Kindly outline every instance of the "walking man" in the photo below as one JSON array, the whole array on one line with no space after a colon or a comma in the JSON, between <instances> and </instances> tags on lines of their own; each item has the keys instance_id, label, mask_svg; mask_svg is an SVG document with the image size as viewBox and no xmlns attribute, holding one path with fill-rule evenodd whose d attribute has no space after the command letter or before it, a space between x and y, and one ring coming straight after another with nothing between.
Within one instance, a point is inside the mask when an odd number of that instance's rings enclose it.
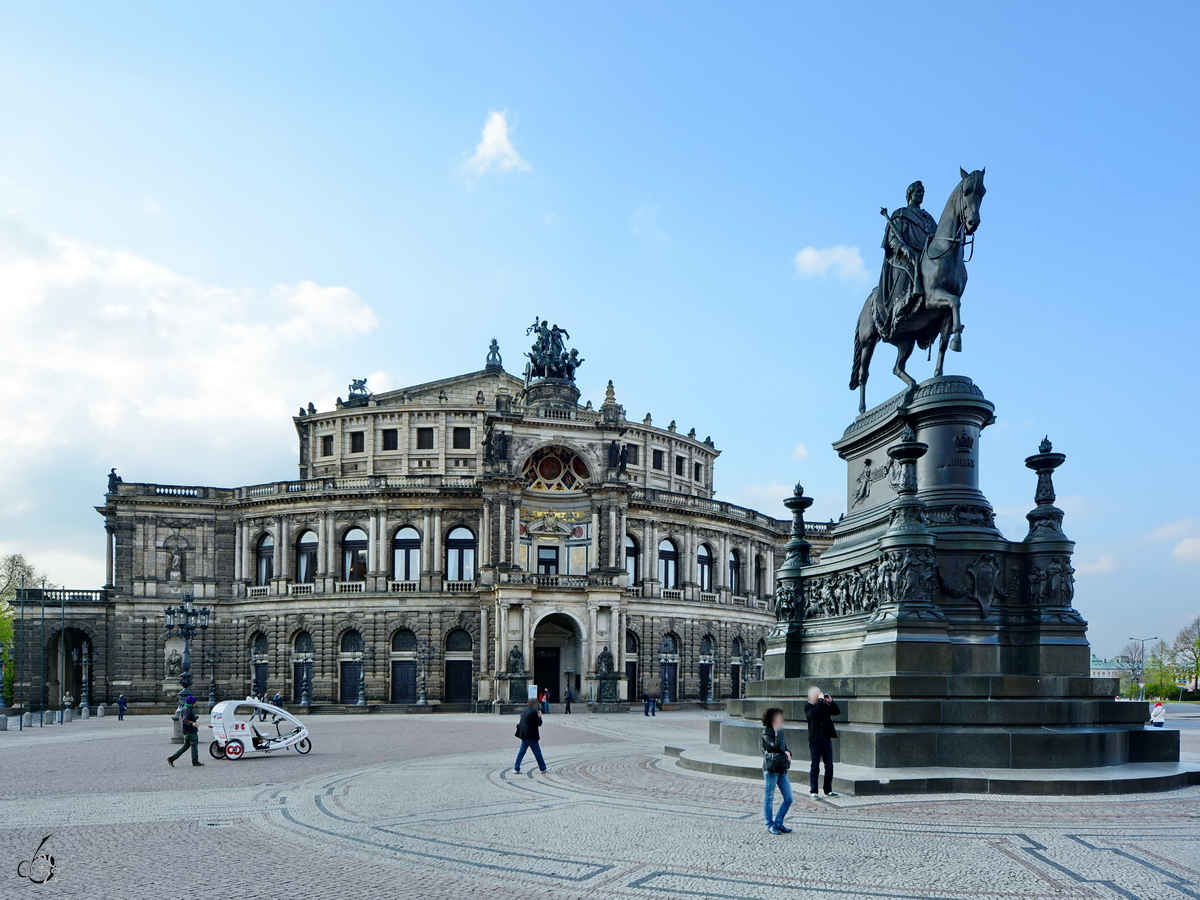
<instances>
[{"instance_id":1,"label":"walking man","mask_svg":"<svg viewBox=\"0 0 1200 900\"><path fill-rule=\"evenodd\" d=\"M644 716L652 716L656 715L656 703L655 699L647 689L644 693Z\"/></svg>"},{"instance_id":2,"label":"walking man","mask_svg":"<svg viewBox=\"0 0 1200 900\"><path fill-rule=\"evenodd\" d=\"M520 774L520 766L527 750L531 749L542 773L546 772L547 768L540 749L540 727L543 723L539 708L539 700L530 698L526 708L522 711L516 731L516 735L522 742L514 766L514 771Z\"/></svg>"},{"instance_id":3,"label":"walking man","mask_svg":"<svg viewBox=\"0 0 1200 900\"><path fill-rule=\"evenodd\" d=\"M128 708L128 704L127 700L123 694L119 694L117 702L118 716L118 721L123 721L126 712Z\"/></svg>"},{"instance_id":4,"label":"walking man","mask_svg":"<svg viewBox=\"0 0 1200 900\"><path fill-rule=\"evenodd\" d=\"M202 766L198 756L198 732L197 715L195 711L195 700L194 696L189 695L180 714L180 722L183 735L183 744L168 760L169 765L174 767L175 760L184 754L190 747L193 766Z\"/></svg>"},{"instance_id":5,"label":"walking man","mask_svg":"<svg viewBox=\"0 0 1200 900\"><path fill-rule=\"evenodd\" d=\"M832 788L833 774L833 759L832 740L838 737L831 717L841 713L840 708L828 693L824 693L820 688L814 686L809 689L805 710L808 726L808 736L811 763L810 770L810 797L818 800L818 776L821 763L825 764L823 786L825 795L829 797L839 796Z\"/></svg>"},{"instance_id":6,"label":"walking man","mask_svg":"<svg viewBox=\"0 0 1200 900\"><path fill-rule=\"evenodd\" d=\"M569 687L564 696L565 706L565 714L571 714L571 706L573 698L573 692Z\"/></svg>"}]
</instances>

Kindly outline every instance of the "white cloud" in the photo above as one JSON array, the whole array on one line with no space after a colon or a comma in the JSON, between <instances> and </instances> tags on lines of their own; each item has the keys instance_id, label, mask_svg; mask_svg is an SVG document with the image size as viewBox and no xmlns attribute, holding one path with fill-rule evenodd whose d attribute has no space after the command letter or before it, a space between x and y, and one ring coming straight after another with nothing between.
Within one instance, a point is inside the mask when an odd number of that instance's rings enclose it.
<instances>
[{"instance_id":1,"label":"white cloud","mask_svg":"<svg viewBox=\"0 0 1200 900\"><path fill-rule=\"evenodd\" d=\"M838 245L821 249L809 246L804 248L794 256L798 274L809 277L823 275L832 269L836 270L838 277L844 281L856 281L864 279L867 275L866 269L858 247Z\"/></svg>"},{"instance_id":2,"label":"white cloud","mask_svg":"<svg viewBox=\"0 0 1200 900\"><path fill-rule=\"evenodd\" d=\"M262 291L205 284L128 252L107 250L59 235L41 233L12 216L0 218L0 291L7 315L0 333L0 402L7 411L7 438L0 447L0 506L7 514L45 500L30 473L67 466L119 465L131 478L192 466L212 472L215 452L245 459L280 445L279 421L303 401L325 398L335 381L320 362L339 339L373 330L378 323L374 312L356 293L346 287L324 287L306 281Z\"/></svg>"},{"instance_id":3,"label":"white cloud","mask_svg":"<svg viewBox=\"0 0 1200 900\"><path fill-rule=\"evenodd\" d=\"M794 448L793 457L798 460L806 459L808 455L808 449L804 443L800 443Z\"/></svg>"},{"instance_id":4,"label":"white cloud","mask_svg":"<svg viewBox=\"0 0 1200 900\"><path fill-rule=\"evenodd\" d=\"M1118 560L1116 554L1111 552L1103 554L1094 562L1075 561L1074 566L1078 575L1084 577L1111 574L1119 570Z\"/></svg>"},{"instance_id":5,"label":"white cloud","mask_svg":"<svg viewBox=\"0 0 1200 900\"><path fill-rule=\"evenodd\" d=\"M1181 562L1200 562L1200 537L1192 537L1180 541L1171 551L1173 558Z\"/></svg>"},{"instance_id":6,"label":"white cloud","mask_svg":"<svg viewBox=\"0 0 1200 900\"><path fill-rule=\"evenodd\" d=\"M144 211L152 215L156 214L162 209L159 203L154 197L147 196L138 201Z\"/></svg>"},{"instance_id":7,"label":"white cloud","mask_svg":"<svg viewBox=\"0 0 1200 900\"><path fill-rule=\"evenodd\" d=\"M658 225L658 220L661 204L647 202L640 205L632 214L629 221L631 230L634 236L660 241L665 240L667 236Z\"/></svg>"},{"instance_id":8,"label":"white cloud","mask_svg":"<svg viewBox=\"0 0 1200 900\"><path fill-rule=\"evenodd\" d=\"M1186 537L1193 537L1200 533L1200 519L1188 518L1166 523L1154 529L1142 537L1141 541L1153 543L1172 541L1176 541Z\"/></svg>"},{"instance_id":9,"label":"white cloud","mask_svg":"<svg viewBox=\"0 0 1200 900\"><path fill-rule=\"evenodd\" d=\"M510 126L507 119L507 111L493 112L489 113L482 130L481 139L470 156L463 163L463 170L473 179L477 179L490 171L506 172L513 171L527 172L531 170L529 163L520 156L513 146L510 137Z\"/></svg>"}]
</instances>

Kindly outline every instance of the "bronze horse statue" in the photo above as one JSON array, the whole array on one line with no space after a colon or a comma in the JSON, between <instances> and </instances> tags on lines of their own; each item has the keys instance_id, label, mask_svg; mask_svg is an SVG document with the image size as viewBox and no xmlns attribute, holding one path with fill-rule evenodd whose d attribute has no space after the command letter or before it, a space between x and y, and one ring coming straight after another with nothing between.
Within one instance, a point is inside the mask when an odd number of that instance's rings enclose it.
<instances>
[{"instance_id":1,"label":"bronze horse statue","mask_svg":"<svg viewBox=\"0 0 1200 900\"><path fill-rule=\"evenodd\" d=\"M869 295L859 316L855 337L853 369L849 388L860 390L859 413L866 411L865 389L871 360L876 345L881 339L898 347L897 360L893 371L912 391L918 384L906 371L905 365L915 346L927 350L940 335L935 377L942 376L945 354L948 346L955 351L961 351L960 299L967 283L965 251L980 223L979 209L985 192L983 169L968 173L960 168L961 181L951 194L938 221L936 230L921 255L919 265L924 292L922 298L900 318L893 334L886 338L880 334L878 322L887 320L889 298L883 296L878 285Z\"/></svg>"}]
</instances>

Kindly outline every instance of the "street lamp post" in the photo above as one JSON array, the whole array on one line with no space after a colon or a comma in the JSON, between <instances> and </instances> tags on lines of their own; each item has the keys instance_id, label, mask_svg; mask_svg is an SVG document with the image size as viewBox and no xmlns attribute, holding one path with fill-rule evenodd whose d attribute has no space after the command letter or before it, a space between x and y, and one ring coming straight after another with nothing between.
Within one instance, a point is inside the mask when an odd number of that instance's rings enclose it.
<instances>
[{"instance_id":1,"label":"street lamp post","mask_svg":"<svg viewBox=\"0 0 1200 900\"><path fill-rule=\"evenodd\" d=\"M376 656L375 648L372 646L364 649L359 652L360 671L359 688L357 701L357 705L363 707L367 706L365 687L365 660L369 660L372 665L372 675L374 675L374 663Z\"/></svg>"},{"instance_id":2,"label":"street lamp post","mask_svg":"<svg viewBox=\"0 0 1200 900\"><path fill-rule=\"evenodd\" d=\"M428 706L426 690L427 682L427 664L429 653L429 644L427 638L422 638L419 645L418 654L418 659L420 663L420 678L418 688L418 699L416 705L420 707Z\"/></svg>"},{"instance_id":3,"label":"street lamp post","mask_svg":"<svg viewBox=\"0 0 1200 900\"><path fill-rule=\"evenodd\" d=\"M86 718L90 715L89 690L89 680L91 656L90 651L90 644L85 640L82 650L82 666L83 666L81 687L80 706L82 715Z\"/></svg>"},{"instance_id":4,"label":"street lamp post","mask_svg":"<svg viewBox=\"0 0 1200 900\"><path fill-rule=\"evenodd\" d=\"M1146 639L1130 637L1129 641L1139 643L1140 647L1138 658L1135 661L1137 670L1135 674L1136 681L1139 689L1139 700L1144 701L1145 697L1144 671L1145 659L1145 651L1144 647L1145 643L1159 639L1157 637L1145 638Z\"/></svg>"},{"instance_id":5,"label":"street lamp post","mask_svg":"<svg viewBox=\"0 0 1200 900\"><path fill-rule=\"evenodd\" d=\"M184 594L182 602L178 607L169 606L164 610L168 636L179 636L185 641L179 682L181 689L178 696L179 708L184 705L184 701L193 683L191 672L190 642L198 631L202 633L206 631L209 624L210 610L206 607L198 608L194 606L192 594Z\"/></svg>"},{"instance_id":6,"label":"street lamp post","mask_svg":"<svg viewBox=\"0 0 1200 900\"><path fill-rule=\"evenodd\" d=\"M210 677L208 691L208 701L210 705L215 705L217 701L217 694L216 671L218 665L221 657L220 651L215 640L209 644L205 654L205 660L210 672Z\"/></svg>"},{"instance_id":7,"label":"street lamp post","mask_svg":"<svg viewBox=\"0 0 1200 900\"><path fill-rule=\"evenodd\" d=\"M311 676L312 654L308 652L297 654L301 665L301 673L302 674L300 704L306 711L311 706Z\"/></svg>"},{"instance_id":8,"label":"street lamp post","mask_svg":"<svg viewBox=\"0 0 1200 900\"><path fill-rule=\"evenodd\" d=\"M668 659L664 654L660 658L660 691L661 701L664 706L671 702L669 694L669 684L667 674Z\"/></svg>"}]
</instances>

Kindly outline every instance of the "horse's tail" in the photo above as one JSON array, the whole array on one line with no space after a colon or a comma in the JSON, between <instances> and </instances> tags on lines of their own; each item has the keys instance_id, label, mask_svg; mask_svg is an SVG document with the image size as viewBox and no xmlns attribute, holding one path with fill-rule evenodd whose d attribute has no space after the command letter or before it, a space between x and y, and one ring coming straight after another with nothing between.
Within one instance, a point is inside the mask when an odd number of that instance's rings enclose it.
<instances>
[{"instance_id":1,"label":"horse's tail","mask_svg":"<svg viewBox=\"0 0 1200 900\"><path fill-rule=\"evenodd\" d=\"M872 332L874 331L874 307L875 299L878 288L874 288L869 295L856 325L855 333L852 372L849 386L851 390L859 388L861 384L865 384L868 374L863 365L864 354L869 353L876 337Z\"/></svg>"}]
</instances>

